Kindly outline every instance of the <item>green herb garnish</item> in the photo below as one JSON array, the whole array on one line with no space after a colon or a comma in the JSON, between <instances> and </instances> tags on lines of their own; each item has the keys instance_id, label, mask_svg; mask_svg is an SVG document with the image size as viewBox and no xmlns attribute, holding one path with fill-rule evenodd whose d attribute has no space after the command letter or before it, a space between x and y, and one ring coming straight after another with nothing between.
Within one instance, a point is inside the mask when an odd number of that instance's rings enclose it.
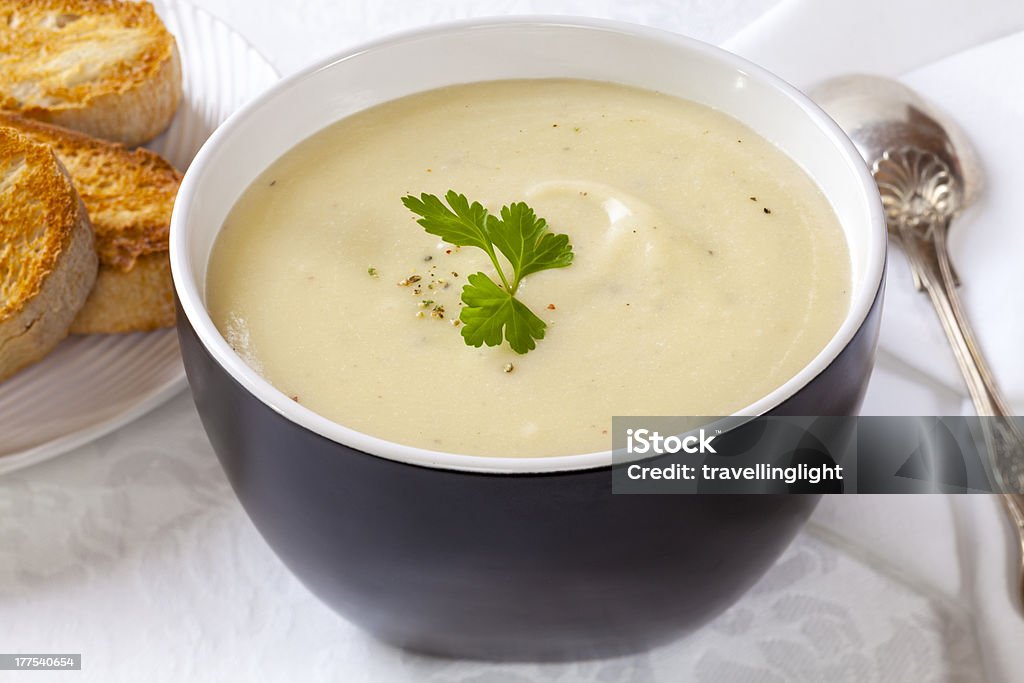
<instances>
[{"instance_id":1,"label":"green herb garnish","mask_svg":"<svg viewBox=\"0 0 1024 683\"><path fill-rule=\"evenodd\" d=\"M453 245L477 247L485 251L493 264L501 281L500 285L482 272L470 275L461 296L464 306L461 311L462 335L467 344L475 347L500 345L504 337L515 352L523 355L536 347L535 340L544 339L546 324L515 296L521 281L528 275L545 270L569 266L574 258L568 235L551 233L544 218L537 217L533 209L520 201L501 208L500 217L491 214L478 202L469 202L465 196L450 190L445 195L448 207L435 195L424 193L418 198L409 195L402 198L403 204L421 218L417 221L426 231ZM498 251L506 258L512 270L512 278L508 277L497 257Z\"/></svg>"}]
</instances>

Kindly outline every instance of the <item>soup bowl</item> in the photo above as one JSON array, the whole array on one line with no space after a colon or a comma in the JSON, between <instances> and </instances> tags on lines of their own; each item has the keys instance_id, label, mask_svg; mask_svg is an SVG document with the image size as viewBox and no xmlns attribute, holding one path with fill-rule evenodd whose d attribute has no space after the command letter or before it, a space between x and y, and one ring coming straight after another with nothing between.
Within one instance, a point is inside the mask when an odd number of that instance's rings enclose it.
<instances>
[{"instance_id":1,"label":"soup bowl","mask_svg":"<svg viewBox=\"0 0 1024 683\"><path fill-rule=\"evenodd\" d=\"M179 307L178 330L187 374L203 425L240 501L267 542L307 588L340 614L386 642L423 652L467 658L536 660L611 656L647 648L694 630L724 610L761 577L796 534L818 501L812 495L613 495L611 451L545 458L493 458L432 451L393 443L328 420L282 394L243 361L221 336L204 306L204 281L213 242L232 205L261 171L300 141L345 116L405 95L452 84L501 79L561 77L602 80L656 90L709 105L738 119L782 149L813 177L839 218L849 247L853 283L849 309L838 331L808 366L741 414L848 415L857 412L871 371L879 321L885 254L885 226L877 191L857 152L837 126L806 97L776 77L732 54L696 41L654 29L589 19L514 18L463 22L418 30L360 46L287 78L231 117L204 146L185 175L172 216L171 261Z\"/></svg>"}]
</instances>

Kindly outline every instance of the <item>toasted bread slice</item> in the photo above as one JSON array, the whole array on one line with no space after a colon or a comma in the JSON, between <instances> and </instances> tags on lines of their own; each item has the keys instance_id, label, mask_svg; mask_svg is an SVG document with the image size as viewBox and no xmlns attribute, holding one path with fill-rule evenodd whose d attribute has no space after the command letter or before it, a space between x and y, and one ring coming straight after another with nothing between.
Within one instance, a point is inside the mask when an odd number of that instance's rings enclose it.
<instances>
[{"instance_id":1,"label":"toasted bread slice","mask_svg":"<svg viewBox=\"0 0 1024 683\"><path fill-rule=\"evenodd\" d=\"M149 3L114 0L0 0L0 108L131 146L150 140L168 126L181 98L181 68L176 43Z\"/></svg>"},{"instance_id":2,"label":"toasted bread slice","mask_svg":"<svg viewBox=\"0 0 1024 683\"><path fill-rule=\"evenodd\" d=\"M95 233L100 265L96 286L71 327L72 333L115 333L151 330L174 325L173 291L168 262L168 237L171 209L182 176L162 157L145 149L127 150L122 146L93 138L76 132L0 112L0 126L8 126L37 141L49 145L66 168L88 211Z\"/></svg>"},{"instance_id":3,"label":"toasted bread slice","mask_svg":"<svg viewBox=\"0 0 1024 683\"><path fill-rule=\"evenodd\" d=\"M68 334L70 325L85 301L95 281L98 261L93 242L93 235L87 213L66 172L48 147L32 141L11 129L0 127L0 381L45 356Z\"/></svg>"}]
</instances>

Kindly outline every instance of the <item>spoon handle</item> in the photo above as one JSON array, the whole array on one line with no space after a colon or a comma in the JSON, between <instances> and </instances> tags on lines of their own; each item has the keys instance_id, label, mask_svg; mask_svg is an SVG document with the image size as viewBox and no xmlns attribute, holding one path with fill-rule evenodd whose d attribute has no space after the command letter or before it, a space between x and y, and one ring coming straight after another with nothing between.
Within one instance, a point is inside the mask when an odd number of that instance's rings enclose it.
<instances>
[{"instance_id":1,"label":"spoon handle","mask_svg":"<svg viewBox=\"0 0 1024 683\"><path fill-rule=\"evenodd\" d=\"M950 217L937 218L924 232L915 226L899 230L896 235L905 248L918 286L928 294L950 343L978 414L987 417L981 423L996 483L1003 490L1024 491L1024 438L980 351L956 290L958 282L952 267L947 246L947 237ZM1017 537L1020 552L1015 590L1019 600L1018 606L1024 606L1024 493L1010 493L1000 496Z\"/></svg>"},{"instance_id":2,"label":"spoon handle","mask_svg":"<svg viewBox=\"0 0 1024 683\"><path fill-rule=\"evenodd\" d=\"M1017 573L1017 584L1013 589L1023 602L1018 602L1018 609L1024 609L1024 497L1019 494L1008 494L1001 497L1007 513L1016 534L1020 552L1021 566Z\"/></svg>"},{"instance_id":3,"label":"spoon handle","mask_svg":"<svg viewBox=\"0 0 1024 683\"><path fill-rule=\"evenodd\" d=\"M953 350L978 415L1010 415L1008 406L997 386L980 351L956 290L956 283L947 247L948 218L940 219L927 231L929 239L904 239L904 246L910 258L912 268L919 285L929 296Z\"/></svg>"}]
</instances>

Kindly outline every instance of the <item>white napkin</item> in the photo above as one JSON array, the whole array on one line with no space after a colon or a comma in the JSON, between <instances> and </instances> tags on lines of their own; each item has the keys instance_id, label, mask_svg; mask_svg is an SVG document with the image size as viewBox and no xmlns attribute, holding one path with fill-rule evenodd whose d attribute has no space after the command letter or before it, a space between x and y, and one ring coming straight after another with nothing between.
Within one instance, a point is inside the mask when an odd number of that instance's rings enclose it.
<instances>
[{"instance_id":1,"label":"white napkin","mask_svg":"<svg viewBox=\"0 0 1024 683\"><path fill-rule=\"evenodd\" d=\"M1018 412L1024 407L1024 285L1024 223L1020 209L1021 189L1024 185L1024 137L1019 129L1024 117L1024 80L1010 74L1010 69L1024 62L1024 34L1019 33L970 50L908 74L903 80L951 115L961 125L977 149L986 171L986 187L979 201L952 226L950 249L962 280L961 295L985 353L996 375ZM963 386L936 318L924 296L903 285L910 280L909 270L904 258L892 258L889 272L891 280L883 322L883 347L911 365L958 387Z\"/></svg>"},{"instance_id":2,"label":"white napkin","mask_svg":"<svg viewBox=\"0 0 1024 683\"><path fill-rule=\"evenodd\" d=\"M790 0L732 39L726 46L776 71L800 88L841 73L870 72L899 77L953 117L976 146L985 166L987 186L981 200L956 222L950 239L953 258L965 284L960 291L985 353L1016 409L1024 408L1024 267L1024 227L1015 206L1024 180L1024 138L1016 128L1024 118L1024 84L1011 70L1024 62L1024 32L965 49L1024 26L1024 2L954 2L940 15L919 0L897 3L875 0L853 3L836 0ZM814 523L837 537L854 553L859 549L881 570L904 572L929 588L974 604L976 637L986 662L985 681L1024 681L1024 621L1010 603L1009 566L1016 558L1002 514L991 497L875 497L826 499ZM889 277L880 344L880 360L865 403L867 414L951 414L971 412L961 379L926 295L914 291L905 258L895 249L890 252ZM885 22L875 22L884 11Z\"/></svg>"},{"instance_id":3,"label":"white napkin","mask_svg":"<svg viewBox=\"0 0 1024 683\"><path fill-rule=\"evenodd\" d=\"M1024 306L1024 231L1019 208L1019 188L1024 187L1024 136L1018 131L1024 108L1024 81L1010 72L1024 58L1024 38L1013 36L962 52L907 74L905 70L1024 27L1024 2L961 0L947 4L943 12L935 11L927 0L865 0L855 3L842 0L788 1L730 40L725 46L779 73L803 89L826 77L851 72L869 72L898 76L952 116L976 146L985 166L987 186L980 201L955 223L951 235L951 252L964 284L960 291L984 352L1016 409L1024 408L1024 355L1020 351L1024 335ZM960 391L963 384L943 334L926 296L907 286L910 276L903 254L892 249L880 347L911 366Z\"/></svg>"},{"instance_id":4,"label":"white napkin","mask_svg":"<svg viewBox=\"0 0 1024 683\"><path fill-rule=\"evenodd\" d=\"M1024 29L1024 4L1018 0L946 0L940 3L929 0L785 0L723 44L725 48L738 53L786 78L798 87L806 87L820 80L845 72L863 72L896 76L944 57Z\"/></svg>"}]
</instances>

